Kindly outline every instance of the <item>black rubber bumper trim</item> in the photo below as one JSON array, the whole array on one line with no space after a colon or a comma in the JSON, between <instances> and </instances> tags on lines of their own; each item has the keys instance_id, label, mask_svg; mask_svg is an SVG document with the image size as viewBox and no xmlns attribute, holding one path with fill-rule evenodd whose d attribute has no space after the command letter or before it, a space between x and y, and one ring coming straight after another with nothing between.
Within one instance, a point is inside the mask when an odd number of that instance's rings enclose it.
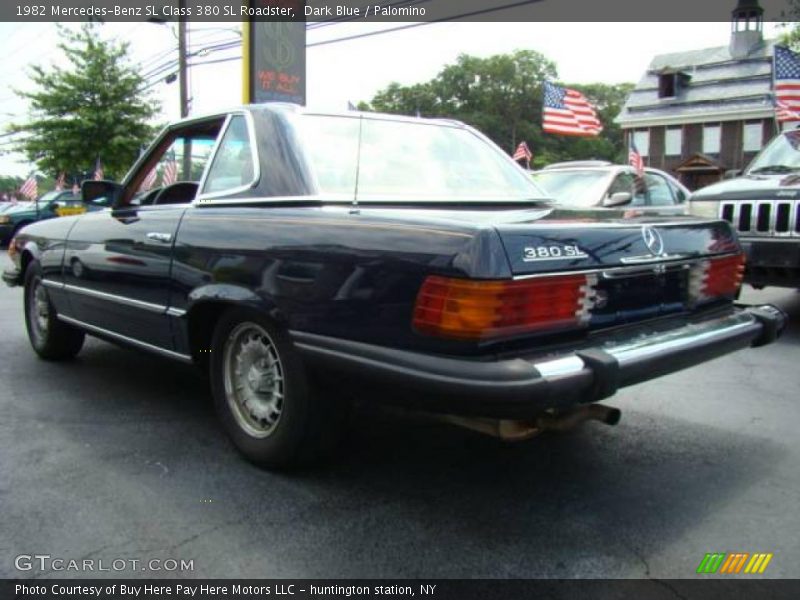
<instances>
[{"instance_id":1,"label":"black rubber bumper trim","mask_svg":"<svg viewBox=\"0 0 800 600\"><path fill-rule=\"evenodd\" d=\"M780 336L784 329L788 320L788 315L781 309L772 305L762 305L755 307L747 307L748 312L760 322L762 326L762 333L753 341L752 346L757 347L772 343Z\"/></svg>"},{"instance_id":2,"label":"black rubber bumper trim","mask_svg":"<svg viewBox=\"0 0 800 600\"><path fill-rule=\"evenodd\" d=\"M649 351L646 347L636 355L634 350L625 350L624 340L616 345L589 347L551 357L514 357L498 360L485 360L424 354L291 330L295 346L310 366L323 368L332 373L351 376L361 395L379 402L404 404L433 411L507 418L526 418L540 413L543 409L568 407L576 404L597 401L612 395L620 388L659 377L753 345L762 345L775 339L785 321L782 311L773 307L762 306L739 309L729 324L724 323L725 317L716 317L687 324L690 336L692 327L699 327L696 344L671 344L668 331L652 332L653 336L665 336L662 351ZM722 323L718 335L710 337L702 329L703 324L717 320ZM572 356L581 364L559 364L562 359L568 361ZM734 320L737 315L751 315L749 320Z\"/></svg>"},{"instance_id":3,"label":"black rubber bumper trim","mask_svg":"<svg viewBox=\"0 0 800 600\"><path fill-rule=\"evenodd\" d=\"M614 395L620 386L620 370L619 363L616 358L604 350L597 348L582 350L575 353L592 370L594 377L594 381L590 392L587 401L590 402L598 401Z\"/></svg>"},{"instance_id":4,"label":"black rubber bumper trim","mask_svg":"<svg viewBox=\"0 0 800 600\"><path fill-rule=\"evenodd\" d=\"M13 287L21 285L20 276L20 272L15 269L13 270L7 270L2 273L2 279L8 286Z\"/></svg>"}]
</instances>

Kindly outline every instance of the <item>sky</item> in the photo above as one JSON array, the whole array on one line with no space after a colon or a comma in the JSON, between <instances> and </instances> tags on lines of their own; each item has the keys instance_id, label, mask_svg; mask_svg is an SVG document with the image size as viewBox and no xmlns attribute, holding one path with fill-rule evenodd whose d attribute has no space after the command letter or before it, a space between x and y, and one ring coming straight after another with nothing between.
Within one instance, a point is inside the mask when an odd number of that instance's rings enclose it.
<instances>
[{"instance_id":1,"label":"sky","mask_svg":"<svg viewBox=\"0 0 800 600\"><path fill-rule=\"evenodd\" d=\"M516 23L436 23L370 37L307 48L307 104L313 108L346 110L348 102L369 101L375 93L393 81L406 85L428 80L463 53L482 57L524 49L537 50L556 63L562 83L617 83L638 81L654 55L709 47L728 45L731 23ZM27 115L27 103L14 95L14 89L29 89L30 65L63 65L55 23L0 23L0 54L6 58L0 66L0 131ZM198 53L189 63L235 58L229 61L195 66L190 69L191 114L199 114L242 103L240 49L209 51L207 47L239 37L236 23L189 23L189 51ZM145 23L107 23L100 28L104 37L130 43L131 59L145 75L178 58L174 25ZM307 44L397 26L397 23L341 23L308 31ZM178 82L169 84L154 76L151 90L162 106L161 122L174 120L179 116ZM9 137L0 137L0 175L26 176L33 167L23 156L10 151ZM775 37L781 32L775 23L766 23L765 38Z\"/></svg>"}]
</instances>

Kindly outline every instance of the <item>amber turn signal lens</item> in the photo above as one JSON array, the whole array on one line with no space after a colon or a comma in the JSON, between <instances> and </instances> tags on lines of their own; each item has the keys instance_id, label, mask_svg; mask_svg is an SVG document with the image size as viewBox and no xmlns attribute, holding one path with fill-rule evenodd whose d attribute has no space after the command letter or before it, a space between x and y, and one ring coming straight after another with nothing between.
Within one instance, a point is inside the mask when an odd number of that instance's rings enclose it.
<instances>
[{"instance_id":1,"label":"amber turn signal lens","mask_svg":"<svg viewBox=\"0 0 800 600\"><path fill-rule=\"evenodd\" d=\"M431 276L426 278L417 296L413 320L414 329L421 333L456 339L477 340L542 330L577 326L586 321L594 298L593 276L581 275L564 275L515 281L511 280L471 280Z\"/></svg>"},{"instance_id":2,"label":"amber turn signal lens","mask_svg":"<svg viewBox=\"0 0 800 600\"><path fill-rule=\"evenodd\" d=\"M13 238L9 243L8 245L7 252L9 256L12 260L17 254L18 253L16 245L16 238Z\"/></svg>"}]
</instances>

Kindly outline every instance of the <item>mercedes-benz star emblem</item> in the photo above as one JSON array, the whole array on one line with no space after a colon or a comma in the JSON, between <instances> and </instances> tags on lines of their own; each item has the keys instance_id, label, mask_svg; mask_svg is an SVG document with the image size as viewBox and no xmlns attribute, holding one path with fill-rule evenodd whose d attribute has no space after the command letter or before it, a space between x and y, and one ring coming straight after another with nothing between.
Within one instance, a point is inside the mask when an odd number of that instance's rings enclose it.
<instances>
[{"instance_id":1,"label":"mercedes-benz star emblem","mask_svg":"<svg viewBox=\"0 0 800 600\"><path fill-rule=\"evenodd\" d=\"M653 256L661 256L664 252L664 245L663 240L659 232L652 227L646 225L642 227L642 235L645 245Z\"/></svg>"}]
</instances>

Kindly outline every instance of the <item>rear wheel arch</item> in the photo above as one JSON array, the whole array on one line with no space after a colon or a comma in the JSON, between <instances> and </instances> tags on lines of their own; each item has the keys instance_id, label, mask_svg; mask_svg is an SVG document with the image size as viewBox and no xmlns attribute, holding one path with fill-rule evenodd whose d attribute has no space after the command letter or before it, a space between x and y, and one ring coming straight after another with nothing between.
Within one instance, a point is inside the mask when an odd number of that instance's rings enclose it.
<instances>
[{"instance_id":1,"label":"rear wheel arch","mask_svg":"<svg viewBox=\"0 0 800 600\"><path fill-rule=\"evenodd\" d=\"M204 370L208 368L213 336L217 325L226 312L243 308L253 310L258 312L278 326L282 324L283 319L279 318L273 305L262 303L258 305L251 301L216 300L211 298L196 301L191 305L186 315L187 336L190 353L195 363Z\"/></svg>"}]
</instances>

